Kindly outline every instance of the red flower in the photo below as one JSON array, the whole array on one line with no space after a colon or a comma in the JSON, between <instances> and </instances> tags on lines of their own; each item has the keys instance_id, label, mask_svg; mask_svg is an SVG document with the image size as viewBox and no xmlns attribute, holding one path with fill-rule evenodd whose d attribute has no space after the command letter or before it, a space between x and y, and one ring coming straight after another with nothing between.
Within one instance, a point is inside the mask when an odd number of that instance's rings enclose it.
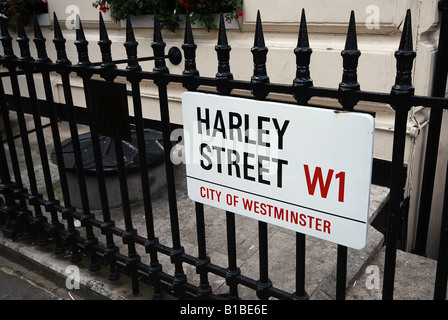
<instances>
[{"instance_id":1,"label":"red flower","mask_svg":"<svg viewBox=\"0 0 448 320\"><path fill-rule=\"evenodd\" d=\"M187 1L181 0L180 0L179 4L185 8L185 10L187 10L194 7L194 4ZM201 2L205 1L206 0L202 0Z\"/></svg>"},{"instance_id":2,"label":"red flower","mask_svg":"<svg viewBox=\"0 0 448 320\"><path fill-rule=\"evenodd\" d=\"M104 13L105 13L110 9L108 7L101 5L100 4L99 10L103 12Z\"/></svg>"}]
</instances>

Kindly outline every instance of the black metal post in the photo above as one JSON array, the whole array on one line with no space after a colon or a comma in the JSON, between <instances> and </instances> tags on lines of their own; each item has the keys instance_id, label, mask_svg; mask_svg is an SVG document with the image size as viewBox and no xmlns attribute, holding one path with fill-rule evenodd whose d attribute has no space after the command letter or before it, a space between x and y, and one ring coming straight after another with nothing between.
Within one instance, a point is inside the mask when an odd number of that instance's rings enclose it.
<instances>
[{"instance_id":1,"label":"black metal post","mask_svg":"<svg viewBox=\"0 0 448 320\"><path fill-rule=\"evenodd\" d=\"M238 283L236 277L241 273L239 268L237 266L236 238L235 223L235 214L227 211L226 214L227 245L228 257L228 268L226 274L226 283L229 287L229 300L239 300L238 291Z\"/></svg>"},{"instance_id":2,"label":"black metal post","mask_svg":"<svg viewBox=\"0 0 448 320\"><path fill-rule=\"evenodd\" d=\"M25 191L23 185L16 147L12 130L9 114L9 109L5 99L5 93L3 83L3 79L0 80L0 93L1 97L0 102L1 113L8 145L9 153L11 159L11 163L14 175L15 183L11 181L10 176L8 179L9 171L4 167L1 168L6 171L2 175L2 186L1 190L5 197L5 204L3 208L6 218L6 223L2 230L3 234L12 239L22 235L29 239L32 235L29 227L28 218L32 213L27 209L27 205L24 198L20 197L18 207L14 208L15 200L14 193L20 193ZM16 60L17 58L14 54L12 47L12 42L6 27L6 21L1 18L1 25L2 31L0 40L4 49L4 54L0 60L6 68L9 64L8 59ZM5 161L7 161L5 153Z\"/></svg>"},{"instance_id":3,"label":"black metal post","mask_svg":"<svg viewBox=\"0 0 448 320\"><path fill-rule=\"evenodd\" d=\"M134 237L137 235L137 231L133 226L126 172L126 167L124 161L123 147L122 140L124 138L118 135L111 137L113 142L115 149L122 206L125 227L125 231L123 234L123 243L127 245L128 251L128 255L126 261L126 266L130 273L131 277L133 295L137 295L140 291L139 286L137 264L140 260L140 256L137 254ZM98 43L102 54L102 63L100 67L105 71L101 75L106 81L111 82L116 78L116 73L113 71L117 68L112 58L111 48L112 42L109 38L103 18L100 12L100 39ZM134 50L136 56L136 42L129 38L127 38L128 41L124 44L128 53ZM127 35L129 35L129 28Z\"/></svg>"},{"instance_id":4,"label":"black metal post","mask_svg":"<svg viewBox=\"0 0 448 320\"><path fill-rule=\"evenodd\" d=\"M197 227L198 249L198 259L196 264L197 272L200 276L200 283L198 289L198 297L201 299L208 299L211 293L212 293L212 289L209 283L207 271L205 267L210 263L210 259L207 255L206 246L205 221L204 216L204 208L203 204L195 202L196 216Z\"/></svg>"},{"instance_id":5,"label":"black metal post","mask_svg":"<svg viewBox=\"0 0 448 320\"><path fill-rule=\"evenodd\" d=\"M436 170L439 146L439 142L442 120L443 110L438 108L431 108L428 135L427 140L421 192L420 200L416 239L413 252L420 255L425 255L428 233L433 193ZM445 97L445 92L447 80L448 68L448 63L446 60L448 53L448 0L439 1L439 9L441 13L440 31L438 48L434 70L433 86L432 93L433 97Z\"/></svg>"},{"instance_id":6,"label":"black metal post","mask_svg":"<svg viewBox=\"0 0 448 320\"><path fill-rule=\"evenodd\" d=\"M5 224L2 229L4 235L13 239L21 234L21 230L22 226L19 227L18 215L17 210L19 207L15 200L13 195L15 186L11 179L6 152L3 142L3 135L0 131L1 144L0 142L0 192L4 197L4 202L2 201L0 212L3 214L0 220L1 224ZM0 78L0 106L2 118L8 142L13 167L18 167L17 155L16 154L14 142L12 139L12 135L9 116L6 102L4 98L4 93L3 82ZM23 223L23 228L25 233L27 224Z\"/></svg>"},{"instance_id":7,"label":"black metal post","mask_svg":"<svg viewBox=\"0 0 448 320\"><path fill-rule=\"evenodd\" d=\"M49 232L55 240L55 254L61 254L65 251L60 232L60 229L64 230L64 226L59 221L54 205L58 203L55 196L49 164L42 124L38 107L38 102L33 73L34 65L31 63L35 60L30 56L29 39L26 34L21 18L19 16L18 23L18 36L17 41L19 44L21 55L20 62L21 60L22 70L24 70L30 99L33 110L32 110L35 129L44 177L45 185L49 202L47 206L51 216L51 226Z\"/></svg>"},{"instance_id":8,"label":"black metal post","mask_svg":"<svg viewBox=\"0 0 448 320\"><path fill-rule=\"evenodd\" d=\"M310 96L308 88L313 86L313 82L310 76L310 72L309 67L312 50L309 46L308 34L306 21L305 10L302 8L299 34L296 48L293 50L296 57L296 76L293 82L294 91L293 95L297 102L297 103L305 105L309 103ZM296 233L296 290L293 294L293 298L299 300L308 300L309 297L305 289L305 274L306 244L306 238L304 234L300 233Z\"/></svg>"},{"instance_id":9,"label":"black metal post","mask_svg":"<svg viewBox=\"0 0 448 320\"><path fill-rule=\"evenodd\" d=\"M87 238L84 243L87 250L90 254L91 261L90 270L94 271L99 269L100 265L94 247L94 245L98 243L98 239L94 236L92 225L90 219L94 217L91 213L85 176L82 155L78 133L76 117L74 109L73 97L72 95L69 75L70 71L66 67L71 65L71 61L68 59L65 47L66 40L63 36L56 14L54 12L54 37L53 41L57 52L57 58L56 63L58 66L57 71L61 76L64 95L67 108L67 112L75 160L76 172L81 198L83 214L81 220L81 224L86 230L86 234Z\"/></svg>"},{"instance_id":10,"label":"black metal post","mask_svg":"<svg viewBox=\"0 0 448 320\"><path fill-rule=\"evenodd\" d=\"M343 58L343 72L342 81L339 85L339 102L342 106L344 110L352 111L358 102L356 95L356 92L360 90L360 85L357 81L357 72L358 60L361 54L361 53L358 49L357 43L356 24L354 11L351 11L349 25L346 40L345 47L341 54ZM337 267L337 273L336 296L336 300L345 300L346 293L347 255L348 251L347 247L338 244Z\"/></svg>"},{"instance_id":11,"label":"black metal post","mask_svg":"<svg viewBox=\"0 0 448 320\"><path fill-rule=\"evenodd\" d=\"M397 62L397 72L395 84L392 88L391 93L391 105L395 112L395 123L392 162L390 185L390 199L386 235L386 251L383 284L383 300L389 300L393 299L396 258L398 226L400 219L400 204L403 197L402 180L406 134L406 129L408 114L411 107L410 98L414 93L411 74L413 64L416 54L413 50L411 16L411 11L408 9L399 48L395 55Z\"/></svg>"},{"instance_id":12,"label":"black metal post","mask_svg":"<svg viewBox=\"0 0 448 320\"><path fill-rule=\"evenodd\" d=\"M299 300L309 300L309 296L305 289L305 280L306 270L305 266L306 256L306 239L305 234L300 233L296 233L296 290L293 294L293 298Z\"/></svg>"},{"instance_id":13,"label":"black metal post","mask_svg":"<svg viewBox=\"0 0 448 320\"><path fill-rule=\"evenodd\" d=\"M163 299L163 293L161 292L160 279L157 274L162 271L162 267L159 262L155 245L158 244L158 240L155 236L154 225L151 202L150 198L148 194L144 201L148 238L148 245L146 249L150 256L150 264L149 273L153 279L155 292L153 298L154 299ZM154 32L153 41L151 44L154 54L155 66L153 70L154 73L159 74L169 72L164 59L164 49L166 45L163 41L159 21L156 14L154 20ZM146 150L146 145L144 141L143 128L143 116L142 112L141 99L137 101L134 100L134 110L136 118L136 123L137 131L141 134L138 135L139 151L141 146ZM147 178L147 171L144 175L142 170L142 186L143 190L148 189L148 192L143 193L149 193L149 182ZM140 92L140 88L134 81L132 84L133 87L134 97ZM145 153L140 154L140 163L146 163L146 158Z\"/></svg>"},{"instance_id":14,"label":"black metal post","mask_svg":"<svg viewBox=\"0 0 448 320\"><path fill-rule=\"evenodd\" d=\"M45 98L49 106L49 117L57 163L58 163L58 171L60 180L63 199L65 208L62 212L62 216L67 222L67 226L66 239L67 243L71 245L72 256L71 261L75 263L81 260L80 250L77 243L76 238L79 234L75 227L73 218L71 214L74 209L71 207L71 203L66 174L59 130L58 125L58 118L55 107L51 81L50 78L50 72L48 64L52 63L47 54L45 42L47 40L44 38L36 17L34 15L34 37L33 41L35 44L38 56L36 62L37 60L36 69L42 74L45 96Z\"/></svg>"},{"instance_id":15,"label":"black metal post","mask_svg":"<svg viewBox=\"0 0 448 320\"><path fill-rule=\"evenodd\" d=\"M5 66L10 73L10 78L17 115L25 160L28 175L31 194L28 198L28 203L34 207L35 211L35 215L31 220L31 224L37 231L39 241L40 245L48 245L48 236L44 229L44 223L46 222L46 218L42 213L42 209L37 200L42 196L38 194L36 175L34 169L33 159L31 154L30 145L25 118L21 98L21 93L16 69L19 63L13 51L12 44L12 39L10 36L6 26L6 22L2 19L1 29L2 33L1 39L6 56L9 56L9 61ZM18 213L18 220L23 220L27 219L27 215L21 217ZM26 215L27 211L18 211Z\"/></svg>"},{"instance_id":16,"label":"black metal post","mask_svg":"<svg viewBox=\"0 0 448 320\"><path fill-rule=\"evenodd\" d=\"M104 254L105 259L109 265L109 272L108 279L112 281L118 280L120 277L120 273L117 268L115 254L119 252L118 248L114 242L113 235L110 228L115 225L111 218L106 185L99 136L97 128L97 124L94 119L93 108L90 104L89 99L86 99L86 103L89 114L89 119L91 138L97 178L99 194L101 195L101 205L103 218L103 222L100 227L101 233L105 235L106 239L106 248ZM90 61L88 51L88 41L86 40L81 20L78 15L77 19L78 27L76 30L76 37L75 46L77 47L78 55L78 61L77 66L80 67L78 74L83 80L84 87L85 89L88 85L86 80L91 78L91 74L90 70L93 65Z\"/></svg>"}]
</instances>

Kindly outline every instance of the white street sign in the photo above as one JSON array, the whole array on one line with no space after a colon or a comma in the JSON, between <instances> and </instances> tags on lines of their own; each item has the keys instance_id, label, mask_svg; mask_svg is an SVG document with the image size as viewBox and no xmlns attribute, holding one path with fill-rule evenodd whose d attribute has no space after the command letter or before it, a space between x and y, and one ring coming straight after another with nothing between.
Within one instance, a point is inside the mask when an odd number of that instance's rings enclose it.
<instances>
[{"instance_id":1,"label":"white street sign","mask_svg":"<svg viewBox=\"0 0 448 320\"><path fill-rule=\"evenodd\" d=\"M365 247L367 232L373 149L374 121L372 115L327 109L193 92L185 92L182 99L188 194L192 200L336 243L358 249Z\"/></svg>"}]
</instances>

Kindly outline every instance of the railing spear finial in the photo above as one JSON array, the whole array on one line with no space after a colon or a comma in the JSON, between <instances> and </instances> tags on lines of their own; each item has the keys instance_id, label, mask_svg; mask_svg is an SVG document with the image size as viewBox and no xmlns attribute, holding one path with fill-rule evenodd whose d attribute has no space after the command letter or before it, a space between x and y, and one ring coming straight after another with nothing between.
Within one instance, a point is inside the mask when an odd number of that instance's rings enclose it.
<instances>
[{"instance_id":1,"label":"railing spear finial","mask_svg":"<svg viewBox=\"0 0 448 320\"><path fill-rule=\"evenodd\" d=\"M125 70L132 71L141 71L142 69L138 62L137 53L138 42L136 41L132 25L131 20L129 15L127 15L126 22L127 20L126 33L126 41L124 45L126 49L128 60L128 65Z\"/></svg>"},{"instance_id":2,"label":"railing spear finial","mask_svg":"<svg viewBox=\"0 0 448 320\"><path fill-rule=\"evenodd\" d=\"M294 97L298 103L303 104L307 104L310 98L308 91L309 87L313 86L313 82L310 76L310 72L309 68L310 62L310 57L312 53L312 50L309 46L308 32L307 29L305 11L306 10L302 9L300 27L298 39L297 46L294 50L294 54L296 55L296 77L293 81L294 93Z\"/></svg>"},{"instance_id":3,"label":"railing spear finial","mask_svg":"<svg viewBox=\"0 0 448 320\"><path fill-rule=\"evenodd\" d=\"M227 80L233 80L233 75L230 71L230 54L231 48L228 44L227 36L225 28L224 19L222 12L220 15L219 29L218 38L218 42L215 48L217 53L218 61L218 73L216 74L216 78L218 81L217 88L218 92L228 95L232 89L228 84Z\"/></svg>"},{"instance_id":4,"label":"railing spear finial","mask_svg":"<svg viewBox=\"0 0 448 320\"><path fill-rule=\"evenodd\" d=\"M77 18L76 39L75 44L77 48L78 54L78 65L88 67L92 65L92 64L89 59L88 50L88 46L89 42L86 39L80 17L77 14Z\"/></svg>"},{"instance_id":5,"label":"railing spear finial","mask_svg":"<svg viewBox=\"0 0 448 320\"><path fill-rule=\"evenodd\" d=\"M9 33L7 25L7 19L5 18L0 18L1 34L0 40L2 44L4 50L4 54L2 58L6 60L11 59L15 59L17 58L14 52L12 44L12 38Z\"/></svg>"},{"instance_id":6,"label":"railing spear finial","mask_svg":"<svg viewBox=\"0 0 448 320\"><path fill-rule=\"evenodd\" d=\"M156 13L154 16L154 32L153 41L151 44L154 54L155 61L154 62L155 67L152 69L156 73L169 73L169 69L166 65L165 58L165 49L166 45L164 41L162 36L160 22Z\"/></svg>"},{"instance_id":7,"label":"railing spear finial","mask_svg":"<svg viewBox=\"0 0 448 320\"><path fill-rule=\"evenodd\" d=\"M342 81L339 85L339 94L340 92L339 103L347 110L352 110L358 102L358 98L356 97L355 92L360 90L360 85L357 80L357 72L358 60L362 52L358 51L355 16L354 11L351 11L350 20L346 40L345 47L341 54L343 58L343 72Z\"/></svg>"},{"instance_id":8,"label":"railing spear finial","mask_svg":"<svg viewBox=\"0 0 448 320\"><path fill-rule=\"evenodd\" d=\"M37 52L37 61L40 62L51 62L51 61L47 54L46 47L46 43L45 45L46 40L43 35L39 24L36 15L33 15L34 29L34 37L33 41L35 44Z\"/></svg>"},{"instance_id":9,"label":"railing spear finial","mask_svg":"<svg viewBox=\"0 0 448 320\"><path fill-rule=\"evenodd\" d=\"M269 83L269 78L267 75L266 64L268 49L265 45L265 43L262 26L260 12L258 9L254 43L254 47L250 48L253 55L254 69L253 76L251 77L252 89L252 93L256 98L261 99L265 99L269 93L266 88L265 84Z\"/></svg>"},{"instance_id":10,"label":"railing spear finial","mask_svg":"<svg viewBox=\"0 0 448 320\"><path fill-rule=\"evenodd\" d=\"M413 43L411 19L411 12L409 8L407 12L402 34L398 51L395 52L395 56L397 61L397 70L396 79L391 91L392 97L392 107L394 108L401 105L407 105L410 109L410 105L403 98L414 94L414 88L412 84L412 72L413 62L416 56L416 53L413 49Z\"/></svg>"},{"instance_id":11,"label":"railing spear finial","mask_svg":"<svg viewBox=\"0 0 448 320\"><path fill-rule=\"evenodd\" d=\"M106 81L113 81L117 76L109 70L113 70L117 69L115 62L113 62L111 50L112 41L109 39L107 31L103 17L100 11L99 15L100 25L100 39L98 42L100 49L102 57L102 62L100 67L105 69L101 75Z\"/></svg>"},{"instance_id":12,"label":"railing spear finial","mask_svg":"<svg viewBox=\"0 0 448 320\"><path fill-rule=\"evenodd\" d=\"M55 46L57 53L57 58L56 63L70 65L71 61L68 59L66 51L65 46L66 39L63 36L61 28L58 21L56 13L54 11L54 37L53 42Z\"/></svg>"},{"instance_id":13,"label":"railing spear finial","mask_svg":"<svg viewBox=\"0 0 448 320\"><path fill-rule=\"evenodd\" d=\"M109 39L107 31L103 17L101 13L100 11L99 15L100 25L100 40L97 42L100 47L101 52L102 56L102 63L100 66L103 68L108 68L115 69L117 65L113 62L112 57L111 49L112 41Z\"/></svg>"},{"instance_id":14,"label":"railing spear finial","mask_svg":"<svg viewBox=\"0 0 448 320\"><path fill-rule=\"evenodd\" d=\"M184 40L184 44L181 46L184 51L185 67L183 75L191 76L184 78L183 85L186 89L191 91L196 90L199 85L195 78L199 76L199 72L196 67L196 50L197 46L194 42L194 40L190 20L190 15L187 11L186 18L186 23Z\"/></svg>"},{"instance_id":15,"label":"railing spear finial","mask_svg":"<svg viewBox=\"0 0 448 320\"><path fill-rule=\"evenodd\" d=\"M23 61L34 61L34 60L31 56L29 44L29 39L27 35L23 24L22 17L19 15L17 19L18 25L17 24L18 30L18 34L17 41L19 45L21 56L20 60Z\"/></svg>"}]
</instances>

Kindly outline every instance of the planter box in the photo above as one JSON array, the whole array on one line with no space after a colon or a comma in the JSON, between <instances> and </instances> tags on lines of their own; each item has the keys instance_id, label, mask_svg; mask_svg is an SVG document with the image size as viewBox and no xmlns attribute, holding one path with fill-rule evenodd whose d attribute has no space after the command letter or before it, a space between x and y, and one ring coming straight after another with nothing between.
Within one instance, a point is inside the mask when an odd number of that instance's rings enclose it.
<instances>
[{"instance_id":1,"label":"planter box","mask_svg":"<svg viewBox=\"0 0 448 320\"><path fill-rule=\"evenodd\" d=\"M141 15L137 16L131 15L132 26L135 28L154 28L154 14L148 14L146 15ZM237 19L233 19L230 23L225 23L227 29L240 29L239 23ZM185 14L180 14L180 21L179 25L181 29L185 28L185 23L186 19ZM203 24L199 22L198 23L192 24L192 28L204 28ZM219 14L214 14L214 22L218 27L219 23ZM119 25L123 28L126 28L126 20L121 20Z\"/></svg>"}]
</instances>

